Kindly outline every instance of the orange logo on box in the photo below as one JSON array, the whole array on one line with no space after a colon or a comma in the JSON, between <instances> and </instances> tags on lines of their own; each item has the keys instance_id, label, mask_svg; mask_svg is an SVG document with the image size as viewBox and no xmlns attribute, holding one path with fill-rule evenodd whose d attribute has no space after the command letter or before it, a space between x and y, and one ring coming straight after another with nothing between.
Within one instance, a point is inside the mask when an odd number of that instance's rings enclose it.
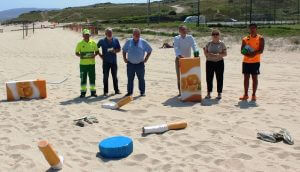
<instances>
[{"instance_id":1,"label":"orange logo on box","mask_svg":"<svg viewBox=\"0 0 300 172\"><path fill-rule=\"evenodd\" d=\"M201 101L201 93L200 64L200 59L198 58L182 58L179 60L180 68L180 75L181 81L180 79L181 96L181 100L186 101Z\"/></svg>"}]
</instances>

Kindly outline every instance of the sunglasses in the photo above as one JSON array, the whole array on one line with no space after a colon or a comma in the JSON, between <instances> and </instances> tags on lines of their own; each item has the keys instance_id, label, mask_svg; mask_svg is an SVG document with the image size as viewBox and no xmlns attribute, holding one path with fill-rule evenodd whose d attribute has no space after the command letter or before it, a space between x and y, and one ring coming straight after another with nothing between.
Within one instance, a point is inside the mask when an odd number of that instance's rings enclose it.
<instances>
[{"instance_id":1,"label":"sunglasses","mask_svg":"<svg viewBox=\"0 0 300 172\"><path fill-rule=\"evenodd\" d=\"M212 36L219 36L219 33L213 33Z\"/></svg>"}]
</instances>

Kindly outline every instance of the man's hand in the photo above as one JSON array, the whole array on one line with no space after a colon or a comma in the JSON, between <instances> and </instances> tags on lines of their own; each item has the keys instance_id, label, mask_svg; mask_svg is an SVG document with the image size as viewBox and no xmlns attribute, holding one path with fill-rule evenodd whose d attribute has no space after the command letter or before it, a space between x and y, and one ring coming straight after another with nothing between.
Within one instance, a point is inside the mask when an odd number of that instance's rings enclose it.
<instances>
[{"instance_id":1,"label":"man's hand","mask_svg":"<svg viewBox=\"0 0 300 172\"><path fill-rule=\"evenodd\" d=\"M149 58L146 57L144 60L144 63L148 63L147 62Z\"/></svg>"},{"instance_id":2,"label":"man's hand","mask_svg":"<svg viewBox=\"0 0 300 172\"><path fill-rule=\"evenodd\" d=\"M247 53L247 56L251 58L252 58L258 53L255 51L253 52L251 52Z\"/></svg>"},{"instance_id":3,"label":"man's hand","mask_svg":"<svg viewBox=\"0 0 300 172\"><path fill-rule=\"evenodd\" d=\"M76 52L76 56L80 57L80 53Z\"/></svg>"},{"instance_id":4,"label":"man's hand","mask_svg":"<svg viewBox=\"0 0 300 172\"><path fill-rule=\"evenodd\" d=\"M124 50L122 54L123 54L123 59L125 63L129 63L128 62L126 55L127 54Z\"/></svg>"},{"instance_id":5,"label":"man's hand","mask_svg":"<svg viewBox=\"0 0 300 172\"><path fill-rule=\"evenodd\" d=\"M99 53L99 57L103 60L104 56L103 55Z\"/></svg>"}]
</instances>

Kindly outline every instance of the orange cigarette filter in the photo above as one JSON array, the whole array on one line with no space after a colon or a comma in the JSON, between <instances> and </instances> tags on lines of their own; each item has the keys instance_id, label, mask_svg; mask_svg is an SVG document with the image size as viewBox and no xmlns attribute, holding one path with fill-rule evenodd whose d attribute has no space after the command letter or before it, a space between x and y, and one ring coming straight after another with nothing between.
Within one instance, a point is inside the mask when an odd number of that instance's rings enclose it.
<instances>
[{"instance_id":1,"label":"orange cigarette filter","mask_svg":"<svg viewBox=\"0 0 300 172\"><path fill-rule=\"evenodd\" d=\"M183 122L178 122L167 124L169 130L172 130L183 129L187 127L187 122L181 121Z\"/></svg>"},{"instance_id":2,"label":"orange cigarette filter","mask_svg":"<svg viewBox=\"0 0 300 172\"><path fill-rule=\"evenodd\" d=\"M58 165L60 162L60 161L59 157L56 152L53 148L48 142L49 141L40 141L38 144L38 146L40 150L43 154L45 158L48 162L51 167L54 166Z\"/></svg>"},{"instance_id":3,"label":"orange cigarette filter","mask_svg":"<svg viewBox=\"0 0 300 172\"><path fill-rule=\"evenodd\" d=\"M128 96L122 99L118 102L117 103L117 107L119 108L129 103L133 100L132 96Z\"/></svg>"}]
</instances>

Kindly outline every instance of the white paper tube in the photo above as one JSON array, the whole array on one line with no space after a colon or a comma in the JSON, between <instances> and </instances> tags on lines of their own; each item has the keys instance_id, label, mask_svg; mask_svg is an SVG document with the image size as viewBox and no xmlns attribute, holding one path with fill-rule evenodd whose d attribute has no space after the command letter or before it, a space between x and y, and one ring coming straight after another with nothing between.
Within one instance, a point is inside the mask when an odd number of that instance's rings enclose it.
<instances>
[{"instance_id":1,"label":"white paper tube","mask_svg":"<svg viewBox=\"0 0 300 172\"><path fill-rule=\"evenodd\" d=\"M167 124L164 124L160 125L147 127L143 127L143 132L144 134L157 133L162 133L166 131L168 131L168 127Z\"/></svg>"},{"instance_id":2,"label":"white paper tube","mask_svg":"<svg viewBox=\"0 0 300 172\"><path fill-rule=\"evenodd\" d=\"M113 110L118 108L118 105L117 104L113 102L108 102L110 103L106 103L102 104L102 108L109 109L113 109Z\"/></svg>"}]
</instances>

